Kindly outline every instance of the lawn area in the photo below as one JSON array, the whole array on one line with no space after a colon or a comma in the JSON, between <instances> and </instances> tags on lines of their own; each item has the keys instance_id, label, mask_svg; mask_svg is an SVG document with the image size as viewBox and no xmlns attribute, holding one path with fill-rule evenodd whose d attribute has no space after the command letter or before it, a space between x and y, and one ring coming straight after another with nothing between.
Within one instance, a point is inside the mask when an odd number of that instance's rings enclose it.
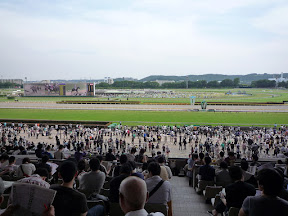
<instances>
[{"instance_id":1,"label":"lawn area","mask_svg":"<svg viewBox=\"0 0 288 216\"><path fill-rule=\"evenodd\" d=\"M59 120L76 120L99 121L121 122L126 125L132 125L147 124L151 125L164 124L175 124L208 125L245 125L249 126L254 125L272 125L276 123L279 125L282 124L288 124L288 117L287 113L239 113L217 112L214 113L210 112L174 112L166 111L168 112L160 111L121 111L99 110L68 110L22 109L0 109L0 118L11 119Z\"/></svg>"},{"instance_id":2,"label":"lawn area","mask_svg":"<svg viewBox=\"0 0 288 216\"><path fill-rule=\"evenodd\" d=\"M174 94L169 95L169 97L164 96L162 99L161 95L152 95L155 97L144 97L141 95L138 97L129 98L129 100L137 101L141 101L141 103L190 103L189 96L196 96L196 101L200 102L204 100L208 102L210 101L227 102L282 102L288 99L288 89L186 89L173 89ZM20 101L35 102L40 101L53 102L65 100L76 100L80 101L87 100L93 101L102 100L108 100L107 97L100 97L102 98L94 97L16 97ZM241 92L245 91L248 95L226 95L225 93L229 91L233 93ZM123 96L119 95L118 98L120 100L126 100L127 96ZM0 102L5 102L9 100L5 97L1 97ZM8 90L1 90L2 93L7 93ZM109 98L110 100L114 100L117 98Z\"/></svg>"}]
</instances>

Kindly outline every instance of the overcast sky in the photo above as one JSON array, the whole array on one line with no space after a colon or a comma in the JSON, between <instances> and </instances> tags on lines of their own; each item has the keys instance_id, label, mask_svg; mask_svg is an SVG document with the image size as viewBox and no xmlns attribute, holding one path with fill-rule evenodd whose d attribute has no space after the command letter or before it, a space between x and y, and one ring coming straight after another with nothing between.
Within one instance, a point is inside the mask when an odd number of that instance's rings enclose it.
<instances>
[{"instance_id":1,"label":"overcast sky","mask_svg":"<svg viewBox=\"0 0 288 216\"><path fill-rule=\"evenodd\" d=\"M0 72L1 78L18 78L31 80L54 79L96 79L124 77L142 78L151 75L182 75L216 73L223 74L273 73L288 72L288 0L110 0L0 0Z\"/></svg>"}]
</instances>

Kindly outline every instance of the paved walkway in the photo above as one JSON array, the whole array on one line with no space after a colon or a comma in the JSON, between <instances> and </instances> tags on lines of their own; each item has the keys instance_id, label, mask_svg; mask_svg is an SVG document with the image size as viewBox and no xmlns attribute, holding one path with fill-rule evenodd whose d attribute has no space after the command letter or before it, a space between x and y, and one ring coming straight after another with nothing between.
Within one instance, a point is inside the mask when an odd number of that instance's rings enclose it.
<instances>
[{"instance_id":1,"label":"paved walkway","mask_svg":"<svg viewBox=\"0 0 288 216\"><path fill-rule=\"evenodd\" d=\"M189 187L188 180L189 179L185 177L181 177L173 176L171 180L170 180L172 187L172 200L173 216L208 216L207 211L212 209L212 205L210 204L205 204L205 200L203 195L198 195L192 187Z\"/></svg>"}]
</instances>

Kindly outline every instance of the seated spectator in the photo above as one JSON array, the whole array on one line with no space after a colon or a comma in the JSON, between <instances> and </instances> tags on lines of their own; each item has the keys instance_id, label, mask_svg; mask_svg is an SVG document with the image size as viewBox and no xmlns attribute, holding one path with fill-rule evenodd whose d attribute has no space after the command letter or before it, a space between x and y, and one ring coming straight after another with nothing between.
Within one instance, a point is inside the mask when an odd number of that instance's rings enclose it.
<instances>
[{"instance_id":1,"label":"seated spectator","mask_svg":"<svg viewBox=\"0 0 288 216\"><path fill-rule=\"evenodd\" d=\"M261 163L258 162L258 156L255 154L253 154L252 157L252 161L250 165L251 166L257 166L257 167L261 166Z\"/></svg>"},{"instance_id":2,"label":"seated spectator","mask_svg":"<svg viewBox=\"0 0 288 216\"><path fill-rule=\"evenodd\" d=\"M251 185L247 183L243 182L243 180L242 171L240 167L236 166L231 166L229 169L229 173L234 183L230 184L231 185L226 186L225 190L226 194L225 198L222 193L221 195L221 199L220 203L217 204L214 210L210 211L208 211L210 214L215 216L219 213L227 212L228 211L230 207L241 208L242 204L244 200L247 196L253 196L257 193L256 192L255 188Z\"/></svg>"},{"instance_id":3,"label":"seated spectator","mask_svg":"<svg viewBox=\"0 0 288 216\"><path fill-rule=\"evenodd\" d=\"M232 179L231 178L228 170L228 166L226 162L224 161L223 160L220 164L220 171L219 169L216 173L216 185L222 186L225 187L230 184L232 183Z\"/></svg>"},{"instance_id":4,"label":"seated spectator","mask_svg":"<svg viewBox=\"0 0 288 216\"><path fill-rule=\"evenodd\" d=\"M17 177L28 177L30 176L35 172L36 168L34 164L32 163L31 162L29 158L27 157L23 159L22 163L18 168L16 173Z\"/></svg>"},{"instance_id":5,"label":"seated spectator","mask_svg":"<svg viewBox=\"0 0 288 216\"><path fill-rule=\"evenodd\" d=\"M206 183L209 182L213 182L214 184L215 170L210 164L211 162L211 158L208 156L209 157L205 157L205 165L201 166L199 169L198 180L199 178L198 187L198 193L200 193L204 190L207 185Z\"/></svg>"},{"instance_id":6,"label":"seated spectator","mask_svg":"<svg viewBox=\"0 0 288 216\"><path fill-rule=\"evenodd\" d=\"M86 154L85 152L82 152L82 148L80 146L78 147L77 148L77 149L74 155L75 160L78 162L83 159L84 156L85 158Z\"/></svg>"},{"instance_id":7,"label":"seated spectator","mask_svg":"<svg viewBox=\"0 0 288 216\"><path fill-rule=\"evenodd\" d=\"M42 168L38 168L30 177L26 177L22 179L18 180L18 182L23 183L27 183L36 185L50 189L50 184L45 180L48 178L49 174L47 170L48 169Z\"/></svg>"},{"instance_id":8,"label":"seated spectator","mask_svg":"<svg viewBox=\"0 0 288 216\"><path fill-rule=\"evenodd\" d=\"M204 155L205 157L204 153L200 152L199 155L199 160L196 160L196 164L199 165L204 165L205 164L204 159Z\"/></svg>"},{"instance_id":9,"label":"seated spectator","mask_svg":"<svg viewBox=\"0 0 288 216\"><path fill-rule=\"evenodd\" d=\"M241 210L240 208L239 216L253 215L254 216L264 216L268 215L287 216L288 210L288 202L278 197L278 195L282 189L283 185L283 180L277 171L273 169L263 169L259 171L257 178L259 187L262 192L262 195L253 197L248 197L244 200Z\"/></svg>"},{"instance_id":10,"label":"seated spectator","mask_svg":"<svg viewBox=\"0 0 288 216\"><path fill-rule=\"evenodd\" d=\"M139 154L135 156L135 162L142 163L147 162L147 157L148 156L144 155L145 151L146 150L142 148L142 150L141 148Z\"/></svg>"},{"instance_id":11,"label":"seated spectator","mask_svg":"<svg viewBox=\"0 0 288 216\"><path fill-rule=\"evenodd\" d=\"M50 180L52 173L52 169L50 165L46 163L49 161L49 157L47 155L43 155L42 159L41 157L41 162L37 164L36 163L36 168L44 168L48 171L49 175L48 179L49 178Z\"/></svg>"},{"instance_id":12,"label":"seated spectator","mask_svg":"<svg viewBox=\"0 0 288 216\"><path fill-rule=\"evenodd\" d=\"M65 159L64 152L63 154L64 148L64 146L63 145L59 145L59 146L58 150L54 153L54 158L57 159Z\"/></svg>"},{"instance_id":13,"label":"seated spectator","mask_svg":"<svg viewBox=\"0 0 288 216\"><path fill-rule=\"evenodd\" d=\"M249 167L249 165L247 161L245 160L247 159L242 159L241 162L241 166L244 183L245 182L247 181L254 175L252 174L247 171Z\"/></svg>"},{"instance_id":14,"label":"seated spectator","mask_svg":"<svg viewBox=\"0 0 288 216\"><path fill-rule=\"evenodd\" d=\"M43 156L44 151L43 150L43 144L39 143L37 146L37 150L36 148L35 153L38 158L42 158Z\"/></svg>"},{"instance_id":15,"label":"seated spectator","mask_svg":"<svg viewBox=\"0 0 288 216\"><path fill-rule=\"evenodd\" d=\"M5 153L3 153L0 157L0 168L1 170L9 164L9 156Z\"/></svg>"},{"instance_id":16,"label":"seated spectator","mask_svg":"<svg viewBox=\"0 0 288 216\"><path fill-rule=\"evenodd\" d=\"M82 159L82 160L79 161L77 166L78 170L77 179L80 180L81 178L86 172L85 169L86 171L86 161Z\"/></svg>"},{"instance_id":17,"label":"seated spectator","mask_svg":"<svg viewBox=\"0 0 288 216\"><path fill-rule=\"evenodd\" d=\"M129 163L124 163L126 164L123 164L120 170L120 175L116 177L115 177L111 180L110 185L109 198L110 202L119 202L119 188L122 181L126 178L132 174L132 169Z\"/></svg>"},{"instance_id":18,"label":"seated spectator","mask_svg":"<svg viewBox=\"0 0 288 216\"><path fill-rule=\"evenodd\" d=\"M224 156L224 152L222 150L219 154L219 158L216 162L216 163L219 167L221 165L219 164L225 160ZM227 164L227 163L226 162L226 164Z\"/></svg>"},{"instance_id":19,"label":"seated spectator","mask_svg":"<svg viewBox=\"0 0 288 216\"><path fill-rule=\"evenodd\" d=\"M131 176L135 176L140 178L144 180L144 175L142 173L138 172L137 172L136 168L136 164L135 161L128 161L128 162L130 165L132 169L132 173Z\"/></svg>"},{"instance_id":20,"label":"seated spectator","mask_svg":"<svg viewBox=\"0 0 288 216\"><path fill-rule=\"evenodd\" d=\"M159 157L158 160L158 162L160 166L165 168L167 173L168 174L167 179L161 178L164 180L168 180L172 178L172 173L170 167L169 167L165 165L165 161L164 157ZM162 177L161 173L160 172L160 177ZM162 168L161 169L162 171Z\"/></svg>"},{"instance_id":21,"label":"seated spectator","mask_svg":"<svg viewBox=\"0 0 288 216\"><path fill-rule=\"evenodd\" d=\"M229 156L225 158L225 162L229 165L227 166L233 166L236 160L235 153L233 152L229 152L228 155Z\"/></svg>"},{"instance_id":22,"label":"seated spectator","mask_svg":"<svg viewBox=\"0 0 288 216\"><path fill-rule=\"evenodd\" d=\"M112 161L116 160L116 158L114 154L112 153L112 149L108 149L108 153L106 153L105 160L108 161Z\"/></svg>"},{"instance_id":23,"label":"seated spectator","mask_svg":"<svg viewBox=\"0 0 288 216\"><path fill-rule=\"evenodd\" d=\"M120 165L116 165L113 170L112 173L112 177L115 177L120 175L120 170L122 165L126 163L128 160L128 159L127 155L123 154L120 156Z\"/></svg>"},{"instance_id":24,"label":"seated spectator","mask_svg":"<svg viewBox=\"0 0 288 216\"><path fill-rule=\"evenodd\" d=\"M96 157L100 162L100 171L105 173L106 176L108 174L110 170L108 172L106 168L102 163L103 161L103 157L101 155L97 155Z\"/></svg>"},{"instance_id":25,"label":"seated spectator","mask_svg":"<svg viewBox=\"0 0 288 216\"><path fill-rule=\"evenodd\" d=\"M165 216L161 213L157 212L148 214L146 210L144 208L146 202L148 198L147 189L146 185L144 181L136 177L130 176L132 177L128 177L121 182L119 190L119 200L120 206L122 210L126 216L138 216L143 215L160 216ZM137 194L137 196L134 195Z\"/></svg>"},{"instance_id":26,"label":"seated spectator","mask_svg":"<svg viewBox=\"0 0 288 216\"><path fill-rule=\"evenodd\" d=\"M129 161L134 161L135 159L136 148L134 146L132 149L131 147L130 153L125 154L127 155L128 162Z\"/></svg>"},{"instance_id":27,"label":"seated spectator","mask_svg":"<svg viewBox=\"0 0 288 216\"><path fill-rule=\"evenodd\" d=\"M77 176L77 171L76 164L71 161L64 161L59 168L59 177L63 179L63 183L60 185L51 185L50 188L57 191L53 203L54 208L55 206L55 216L84 216L87 214L87 216L103 215L104 207L100 205L98 205L88 210L87 201L85 195L73 189L73 185L76 174ZM88 211L88 215L87 212Z\"/></svg>"},{"instance_id":28,"label":"seated spectator","mask_svg":"<svg viewBox=\"0 0 288 216\"><path fill-rule=\"evenodd\" d=\"M99 170L100 166L100 161L96 158L92 158L91 160L90 158L89 164L91 171L84 174L83 175L80 179L79 182L79 190L85 193L86 196L89 197L92 195L99 194L102 187L103 187L105 180L105 174Z\"/></svg>"},{"instance_id":29,"label":"seated spectator","mask_svg":"<svg viewBox=\"0 0 288 216\"><path fill-rule=\"evenodd\" d=\"M288 201L288 190L286 189L288 184L288 182L286 178L285 180L284 171L282 168L279 167L274 169L280 174L281 178L283 181L283 185L281 190L279 194L278 193L278 197L279 197L287 201Z\"/></svg>"},{"instance_id":30,"label":"seated spectator","mask_svg":"<svg viewBox=\"0 0 288 216\"><path fill-rule=\"evenodd\" d=\"M53 155L48 151L51 151L51 149L50 145L48 145L43 153L43 155L46 155L50 158L48 159L53 159Z\"/></svg>"},{"instance_id":31,"label":"seated spectator","mask_svg":"<svg viewBox=\"0 0 288 216\"><path fill-rule=\"evenodd\" d=\"M170 181L163 181L160 176L160 173L161 169L159 164L155 162L151 162L148 166L148 170L149 174L147 179L145 180L149 194L149 198L147 202L148 203L155 203L167 205L171 200L171 186L169 182Z\"/></svg>"},{"instance_id":32,"label":"seated spectator","mask_svg":"<svg viewBox=\"0 0 288 216\"><path fill-rule=\"evenodd\" d=\"M7 166L3 168L3 170L0 174L0 175L9 174L11 176L13 176L16 172L18 168L18 167L19 166L15 165L16 159L14 156L10 156L9 159L9 165L7 165Z\"/></svg>"}]
</instances>

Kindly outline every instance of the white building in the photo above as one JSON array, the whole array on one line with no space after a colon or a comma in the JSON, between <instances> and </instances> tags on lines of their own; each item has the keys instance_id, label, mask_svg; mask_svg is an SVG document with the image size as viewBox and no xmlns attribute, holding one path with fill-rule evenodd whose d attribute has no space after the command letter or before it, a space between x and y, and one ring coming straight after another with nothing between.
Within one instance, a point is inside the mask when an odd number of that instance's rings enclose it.
<instances>
[{"instance_id":1,"label":"white building","mask_svg":"<svg viewBox=\"0 0 288 216\"><path fill-rule=\"evenodd\" d=\"M276 83L283 82L283 81L286 82L288 81L288 79L283 77L283 71L280 76L281 77L273 78L269 78L268 80L272 81L276 81Z\"/></svg>"},{"instance_id":2,"label":"white building","mask_svg":"<svg viewBox=\"0 0 288 216\"><path fill-rule=\"evenodd\" d=\"M104 82L108 83L110 85L114 83L114 80L113 79L109 77L105 77Z\"/></svg>"},{"instance_id":3,"label":"white building","mask_svg":"<svg viewBox=\"0 0 288 216\"><path fill-rule=\"evenodd\" d=\"M175 81L173 80L155 80L155 82L159 83L160 86L165 83L175 83Z\"/></svg>"},{"instance_id":4,"label":"white building","mask_svg":"<svg viewBox=\"0 0 288 216\"><path fill-rule=\"evenodd\" d=\"M0 83L5 83L9 82L10 83L15 83L21 85L23 84L23 80L21 79L0 79Z\"/></svg>"}]
</instances>

